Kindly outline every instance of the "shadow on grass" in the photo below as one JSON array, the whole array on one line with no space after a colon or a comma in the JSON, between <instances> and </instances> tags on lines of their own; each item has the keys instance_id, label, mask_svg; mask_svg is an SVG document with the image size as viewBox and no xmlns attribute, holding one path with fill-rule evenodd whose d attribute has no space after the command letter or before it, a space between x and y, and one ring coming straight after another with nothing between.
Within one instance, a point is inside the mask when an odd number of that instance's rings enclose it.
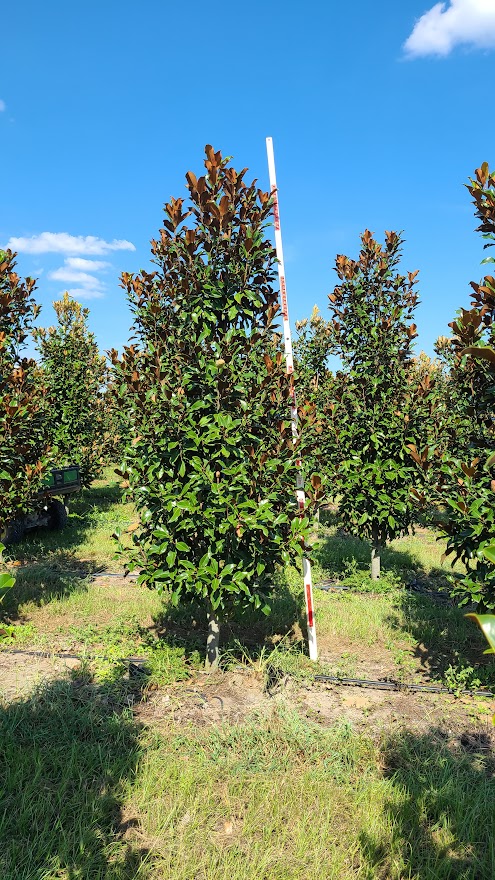
<instances>
[{"instance_id":1,"label":"shadow on grass","mask_svg":"<svg viewBox=\"0 0 495 880\"><path fill-rule=\"evenodd\" d=\"M393 586L393 607L385 622L414 645L412 653L420 662L427 675L436 678L443 678L450 666L454 669L453 675L461 674L458 684L462 684L462 675L467 675L463 685L470 688L477 677L481 684L491 688L495 686L495 665L492 657L483 655L486 646L481 631L463 616L468 609L459 607L450 597L450 590L444 569L434 566L426 570L414 555L407 551L387 546L382 553L383 573L382 583L386 584L388 572L393 573L400 581ZM323 536L314 550L314 560L324 572L340 574L345 571L346 565L354 560L359 568L368 567L370 559L370 547L368 542L338 533ZM416 589L400 589L400 583L411 583L411 577ZM451 685L455 686L456 682L452 680Z\"/></svg>"},{"instance_id":2,"label":"shadow on grass","mask_svg":"<svg viewBox=\"0 0 495 880\"><path fill-rule=\"evenodd\" d=\"M82 562L76 553L90 533L95 532L99 516L122 502L122 488L116 483L94 486L72 496L68 524L63 530L53 531L43 528L30 530L22 542L8 547L4 555L6 561L19 560L22 564L12 572L16 578L15 588L6 596L1 609L2 616L14 619L19 618L19 607L26 602L33 602L40 606L54 599L61 599L76 591L86 589L85 576L96 570L99 566L89 561Z\"/></svg>"},{"instance_id":3,"label":"shadow on grass","mask_svg":"<svg viewBox=\"0 0 495 880\"><path fill-rule=\"evenodd\" d=\"M255 660L263 650L274 648L283 638L289 644L305 639L306 626L303 596L291 587L284 576L280 574L270 600L271 612L268 616L252 609L237 610L227 619L221 623L221 650L233 656L245 653ZM163 611L155 620L156 632L163 641L172 646L179 646L185 649L187 657L199 654L204 660L207 634L205 607L198 602L182 603L176 608L170 604L166 606Z\"/></svg>"},{"instance_id":4,"label":"shadow on grass","mask_svg":"<svg viewBox=\"0 0 495 880\"><path fill-rule=\"evenodd\" d=\"M326 535L319 540L313 551L313 559L322 569L331 574L337 574L343 571L347 563L355 561L359 567L369 567L371 558L371 547L369 542L350 535L338 533L331 535ZM382 565L384 572L391 571L400 576L407 570L417 570L419 561L407 550L398 550L389 546L382 550Z\"/></svg>"},{"instance_id":5,"label":"shadow on grass","mask_svg":"<svg viewBox=\"0 0 495 880\"><path fill-rule=\"evenodd\" d=\"M422 735L400 732L385 741L383 752L385 774L392 783L385 796L384 812L390 832L385 840L368 831L362 832L360 839L363 861L373 872L372 877L385 877L395 880L407 877L413 880L491 880L495 875L495 786L493 782L495 763L490 739L486 734L461 736L460 741L467 745L451 747L442 731L434 729ZM386 796L392 789L392 797Z\"/></svg>"},{"instance_id":6,"label":"shadow on grass","mask_svg":"<svg viewBox=\"0 0 495 880\"><path fill-rule=\"evenodd\" d=\"M0 815L0 875L3 880L39 880L50 877L65 877L69 880L129 880L136 877L147 854L145 849L132 849L123 839L122 794L125 783L135 773L140 753L138 738L139 730L128 711L112 703L90 685L58 681L45 685L29 698L0 707L0 774L3 805Z\"/></svg>"},{"instance_id":7,"label":"shadow on grass","mask_svg":"<svg viewBox=\"0 0 495 880\"><path fill-rule=\"evenodd\" d=\"M51 563L34 562L24 565L13 572L16 578L15 586L5 597L1 606L0 615L2 619L14 620L22 618L21 607L26 603L31 602L40 607L55 599L62 599L75 592L87 589L87 576L88 566L81 566L80 560L68 553L59 553L55 562Z\"/></svg>"},{"instance_id":8,"label":"shadow on grass","mask_svg":"<svg viewBox=\"0 0 495 880\"><path fill-rule=\"evenodd\" d=\"M427 672L435 677L443 677L450 666L460 670L470 668L474 677L478 677L481 683L491 688L495 686L495 666L492 656L483 656L486 644L480 630L464 617L465 610L452 603L440 604L427 596L406 591L398 597L399 615L391 617L388 622L397 627L405 630L415 641L414 656L418 658Z\"/></svg>"},{"instance_id":9,"label":"shadow on grass","mask_svg":"<svg viewBox=\"0 0 495 880\"><path fill-rule=\"evenodd\" d=\"M29 530L22 542L14 547L8 548L6 558L22 558L30 562L49 557L56 559L65 554L70 554L84 542L89 534L95 531L98 521L102 514L121 504L123 491L118 482L114 482L106 484L93 486L72 495L69 501L69 518L65 529L55 531L42 527Z\"/></svg>"}]
</instances>

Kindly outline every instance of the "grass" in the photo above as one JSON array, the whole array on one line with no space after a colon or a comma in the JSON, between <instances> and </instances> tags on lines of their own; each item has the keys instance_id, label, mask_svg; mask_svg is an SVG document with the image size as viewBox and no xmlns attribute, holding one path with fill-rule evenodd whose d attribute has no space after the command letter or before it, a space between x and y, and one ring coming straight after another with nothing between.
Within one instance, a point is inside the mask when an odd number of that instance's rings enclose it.
<instances>
[{"instance_id":1,"label":"grass","mask_svg":"<svg viewBox=\"0 0 495 880\"><path fill-rule=\"evenodd\" d=\"M86 570L92 571L102 567L115 570L115 543L111 537L117 528L125 529L135 520L132 504L122 502L121 482L116 476L112 467L107 467L101 479L94 482L90 490L84 490L71 496L70 501L70 513L68 525L62 533L41 529L31 530L18 549L24 562L36 562L42 557L44 564L49 563L52 568L70 569L71 563L77 571L83 565Z\"/></svg>"},{"instance_id":2,"label":"grass","mask_svg":"<svg viewBox=\"0 0 495 880\"><path fill-rule=\"evenodd\" d=\"M447 570L432 531L393 543L383 556L385 574L378 593L367 574L368 546L339 533L334 523L320 527L314 580L332 577L350 588L342 593L315 591L316 619L321 661L317 668L306 658L300 574L292 569L280 574L269 619L245 612L224 628L224 669L243 664L258 673L274 695L238 723L202 724L170 717L156 725L147 707L154 694L178 694L182 683L197 675L204 658L205 627L200 607L173 609L156 594L127 581L89 578L95 570L117 571L110 531L133 520L132 509L121 502L119 485L108 472L105 480L74 500L67 530L61 533L34 532L10 556L19 563L16 585L2 611L16 632L8 648L78 653L84 661L71 680L54 678L34 692L0 705L0 877L4 880L253 880L302 880L313 874L333 880L490 880L495 875L494 830L495 803L494 762L490 741L479 737L479 711L449 698L448 726L444 724L440 703L430 703L434 721L417 726L411 716L398 724L380 724L363 712L353 724L343 710L330 722L313 723L276 684L288 673L304 687L316 671L411 681L445 680L454 690L495 679L479 633L453 604L440 600L433 588L442 586ZM123 656L137 653L146 657L150 674L143 689L124 676ZM424 583L424 592L414 593L404 586L413 574ZM465 747L448 730L457 726L470 731Z\"/></svg>"},{"instance_id":3,"label":"grass","mask_svg":"<svg viewBox=\"0 0 495 880\"><path fill-rule=\"evenodd\" d=\"M343 721L326 729L305 721L281 703L242 724L208 728L171 726L165 733L140 728L129 711L95 686L58 682L45 686L34 695L0 710L0 778L3 808L0 814L0 874L3 880L214 880L303 880L312 874L334 880L404 880L492 879L495 868L494 847L495 789L492 782L493 757L453 750L435 730L426 735L396 734L375 743Z\"/></svg>"},{"instance_id":4,"label":"grass","mask_svg":"<svg viewBox=\"0 0 495 880\"><path fill-rule=\"evenodd\" d=\"M110 468L92 489L74 497L67 529L61 534L38 529L15 549L19 566L16 586L4 603L4 610L15 625L16 643L59 651L79 652L93 664L93 672L102 679L122 674L121 656L138 653L149 657L153 680L159 685L175 674L178 680L200 665L206 636L203 610L196 605L173 609L154 592L137 587L132 581L90 580L91 571L118 571L112 531L134 520L132 506L122 502L120 484ZM320 671L340 675L377 677L376 665L379 658L385 674L402 681L421 681L432 678L448 681L492 683L491 664L483 657L483 638L455 605L440 603L427 594L414 594L403 586L410 576L426 578L429 588L441 587L451 567L441 559L443 548L432 531L423 528L418 535L395 541L383 552L383 576L378 586L368 577L369 545L340 533L334 522L320 525L314 557L314 579L316 583L330 576L349 588L346 592L326 593L315 590L316 620L321 659ZM300 574L291 568L280 574L274 593L272 613L268 619L246 611L224 627L225 662L255 661L271 656L270 664L299 677L313 674L315 668L306 660L304 643L305 623Z\"/></svg>"}]
</instances>

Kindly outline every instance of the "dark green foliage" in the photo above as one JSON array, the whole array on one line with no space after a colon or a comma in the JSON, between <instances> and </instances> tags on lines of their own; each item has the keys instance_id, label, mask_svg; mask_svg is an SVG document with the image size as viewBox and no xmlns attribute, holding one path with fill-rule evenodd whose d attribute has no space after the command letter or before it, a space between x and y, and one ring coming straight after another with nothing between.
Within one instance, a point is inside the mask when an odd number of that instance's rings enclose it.
<instances>
[{"instance_id":1,"label":"dark green foliage","mask_svg":"<svg viewBox=\"0 0 495 880\"><path fill-rule=\"evenodd\" d=\"M108 427L108 404L104 395L106 375L105 358L100 355L94 335L88 330L87 321L90 311L73 300L67 292L61 300L53 303L58 321L56 326L45 329L38 329L35 334L42 360L43 379L47 389L57 466L79 464L82 485L87 486L98 476L105 461L105 450L112 440Z\"/></svg>"},{"instance_id":2,"label":"dark green foliage","mask_svg":"<svg viewBox=\"0 0 495 880\"><path fill-rule=\"evenodd\" d=\"M133 341L120 358L113 351L114 387L121 412L127 414L129 434L135 436L125 449L121 473L129 482L129 495L138 507L139 521L129 558L131 567L142 567L140 582L171 591L175 604L187 598L200 599L219 618L227 614L233 605L253 606L267 612L277 563L300 556L309 518L299 518L295 509L296 457L304 451L302 439L294 450L289 417L290 386L276 329L277 295L273 287L276 266L274 249L265 234L271 208L269 195L243 181L246 169L238 173L208 145L206 149L206 175L198 179L188 172L189 206L174 198L165 207L164 227L152 245L156 272L122 276L134 316ZM300 409L300 429L304 433L307 414Z\"/></svg>"},{"instance_id":3,"label":"dark green foliage","mask_svg":"<svg viewBox=\"0 0 495 880\"><path fill-rule=\"evenodd\" d=\"M488 275L479 284L472 282L473 294L470 310L461 309L457 317L450 325L454 335L449 339L441 339L439 348L449 368L449 380L447 386L447 405L451 414L451 428L448 446L435 487L437 505L443 510L438 522L441 531L447 538L447 554L455 562L460 559L467 566L467 576L461 581L456 579L454 590L463 605L473 601L479 609L495 609L495 482L494 461L488 458L494 446L495 384L495 277ZM468 186L476 207L476 216L482 221L476 231L481 231L488 247L495 245L495 179L485 162ZM492 262L490 257L482 262Z\"/></svg>"},{"instance_id":4,"label":"dark green foliage","mask_svg":"<svg viewBox=\"0 0 495 880\"><path fill-rule=\"evenodd\" d=\"M28 278L23 282L16 273L13 253L0 251L0 538L8 521L28 511L47 470L49 446L46 396L36 362L24 356L23 351L32 323L38 312L32 294L35 288L35 280Z\"/></svg>"},{"instance_id":5,"label":"dark green foliage","mask_svg":"<svg viewBox=\"0 0 495 880\"><path fill-rule=\"evenodd\" d=\"M412 523L413 509L410 497L410 488L414 475L414 468L406 446L418 442L411 430L411 416L415 403L415 390L409 379L412 345L416 328L412 322L418 298L415 289L415 272L404 276L396 271L400 261L402 238L395 232L386 233L385 247L381 247L368 230L361 237L362 247L357 261L338 255L336 269L340 282L330 296L335 350L341 358L342 368L335 376L334 399L328 405L328 426L335 438L335 486L338 493L340 514L345 528L353 534L372 539L377 547L406 532Z\"/></svg>"},{"instance_id":6,"label":"dark green foliage","mask_svg":"<svg viewBox=\"0 0 495 880\"><path fill-rule=\"evenodd\" d=\"M328 363L329 355L335 352L335 340L333 323L324 319L315 305L309 319L297 322L296 327L298 334L294 347L298 400L311 403L314 408L316 417L310 428L314 442L313 456L304 465L310 469L317 469L324 479L326 497L334 497L337 491L335 462L336 458L336 436L332 423L336 397L338 392L338 382Z\"/></svg>"}]
</instances>

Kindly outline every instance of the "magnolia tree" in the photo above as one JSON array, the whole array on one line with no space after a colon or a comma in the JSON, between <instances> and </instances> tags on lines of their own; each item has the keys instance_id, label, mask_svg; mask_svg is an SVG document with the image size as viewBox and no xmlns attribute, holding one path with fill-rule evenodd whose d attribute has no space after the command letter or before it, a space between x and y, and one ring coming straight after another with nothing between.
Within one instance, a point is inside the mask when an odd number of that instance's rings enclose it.
<instances>
[{"instance_id":1,"label":"magnolia tree","mask_svg":"<svg viewBox=\"0 0 495 880\"><path fill-rule=\"evenodd\" d=\"M36 282L28 277L24 282L15 271L14 254L10 251L0 251L0 538L8 529L13 529L17 521L27 512L36 496L46 472L50 445L48 415L45 391L36 362L24 356L25 342L29 335L32 323L39 311L32 296Z\"/></svg>"},{"instance_id":2,"label":"magnolia tree","mask_svg":"<svg viewBox=\"0 0 495 880\"><path fill-rule=\"evenodd\" d=\"M332 321L325 320L315 305L309 319L305 319L296 323L297 337L294 346L294 352L297 377L297 393L299 399L310 402L317 417L309 428L313 437L313 458L308 463L318 469L324 478L326 494L335 495L337 491L335 463L337 454L335 433L332 429L332 414L337 394L337 380L328 363L329 355L335 352L335 335Z\"/></svg>"},{"instance_id":3,"label":"magnolia tree","mask_svg":"<svg viewBox=\"0 0 495 880\"><path fill-rule=\"evenodd\" d=\"M438 472L438 463L429 456L424 466L432 469L437 479L433 480L433 498L440 510L437 526L447 538L447 556L455 562L460 559L466 566L466 577L454 579L454 593L458 596L460 604L475 603L480 610L495 609L495 457L492 453L495 446L494 430L495 408L495 277L487 274L480 283L472 282L473 295L470 309L461 309L451 325L452 337L440 339L436 346L448 369L446 392L447 407L451 417L448 443ZM485 248L495 245L495 176L484 163L476 172L476 176L468 185L480 224L477 229L486 238ZM493 257L487 257L483 263L495 262ZM418 499L424 503L425 499L418 493Z\"/></svg>"},{"instance_id":4,"label":"magnolia tree","mask_svg":"<svg viewBox=\"0 0 495 880\"><path fill-rule=\"evenodd\" d=\"M417 475L407 445L421 445L411 431L415 392L410 380L412 345L417 332L413 318L418 299L415 289L415 273L401 274L396 270L400 262L402 240L399 234L388 231L383 248L368 230L361 237L362 247L357 261L341 255L336 258L336 269L340 282L329 296L335 351L340 357L343 368L335 374L334 401L329 401L327 429L333 437L335 485L339 495L340 514L346 530L372 541L372 578L379 578L381 550L385 543L406 532L411 525L414 512L409 490Z\"/></svg>"},{"instance_id":5,"label":"magnolia tree","mask_svg":"<svg viewBox=\"0 0 495 880\"><path fill-rule=\"evenodd\" d=\"M302 555L309 522L307 515L298 516L294 502L297 460L303 451L305 426L312 414L300 409L300 438L294 446L289 418L290 388L275 322L278 309L275 287L276 257L266 233L271 206L269 195L244 181L246 169L238 173L218 151L206 146L205 176L186 175L189 199L172 199L165 207L164 227L151 247L157 271L122 276L134 316L133 340L120 357L111 351L114 368L113 384L119 405L130 421L123 431L134 437L125 449L122 473L140 515L127 564L142 569L138 581L169 592L175 604L191 598L203 602L208 619L207 668L218 664L219 622L237 606L251 606L268 614L276 565ZM309 505L316 492L310 488Z\"/></svg>"},{"instance_id":6,"label":"magnolia tree","mask_svg":"<svg viewBox=\"0 0 495 880\"><path fill-rule=\"evenodd\" d=\"M100 472L110 440L107 421L108 404L104 395L104 385L107 372L105 358L100 355L95 338L88 328L89 309L83 307L66 293L62 299L53 303L57 318L57 326L37 329L35 335L42 361L43 376L50 408L50 418L58 465L80 464L81 483L87 487Z\"/></svg>"}]
</instances>

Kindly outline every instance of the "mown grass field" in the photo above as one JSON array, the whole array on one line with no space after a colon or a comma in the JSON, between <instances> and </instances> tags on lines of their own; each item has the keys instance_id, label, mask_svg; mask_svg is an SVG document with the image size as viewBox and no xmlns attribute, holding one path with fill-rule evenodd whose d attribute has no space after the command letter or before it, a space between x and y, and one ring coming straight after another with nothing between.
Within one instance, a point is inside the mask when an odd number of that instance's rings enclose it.
<instances>
[{"instance_id":1,"label":"mown grass field","mask_svg":"<svg viewBox=\"0 0 495 880\"><path fill-rule=\"evenodd\" d=\"M316 582L334 579L334 592L314 591L321 661L316 668L306 659L300 577L293 569L279 575L271 618L240 617L224 628L222 672L210 678L202 673L205 629L200 608L173 611L157 595L121 578L90 577L91 573L119 573L110 533L133 521L133 510L121 501L121 490L109 469L104 480L75 500L65 533L34 532L10 554L19 578L2 611L15 633L0 653L2 704L0 710L0 877L4 880L157 880L302 880L314 874L322 878L380 880L481 880L494 877L495 764L490 719L493 701L465 696L389 693L314 684L314 672L405 682L442 682L457 690L494 683L494 671L478 633L443 591L448 570L432 531L421 529L416 536L394 542L384 557L385 576L377 593L366 575L367 547L340 533L330 514L320 527L314 565ZM128 679L122 658L134 654L147 657L148 677ZM55 653L79 658L68 671L56 663ZM29 677L37 663L39 677Z\"/></svg>"}]
</instances>

